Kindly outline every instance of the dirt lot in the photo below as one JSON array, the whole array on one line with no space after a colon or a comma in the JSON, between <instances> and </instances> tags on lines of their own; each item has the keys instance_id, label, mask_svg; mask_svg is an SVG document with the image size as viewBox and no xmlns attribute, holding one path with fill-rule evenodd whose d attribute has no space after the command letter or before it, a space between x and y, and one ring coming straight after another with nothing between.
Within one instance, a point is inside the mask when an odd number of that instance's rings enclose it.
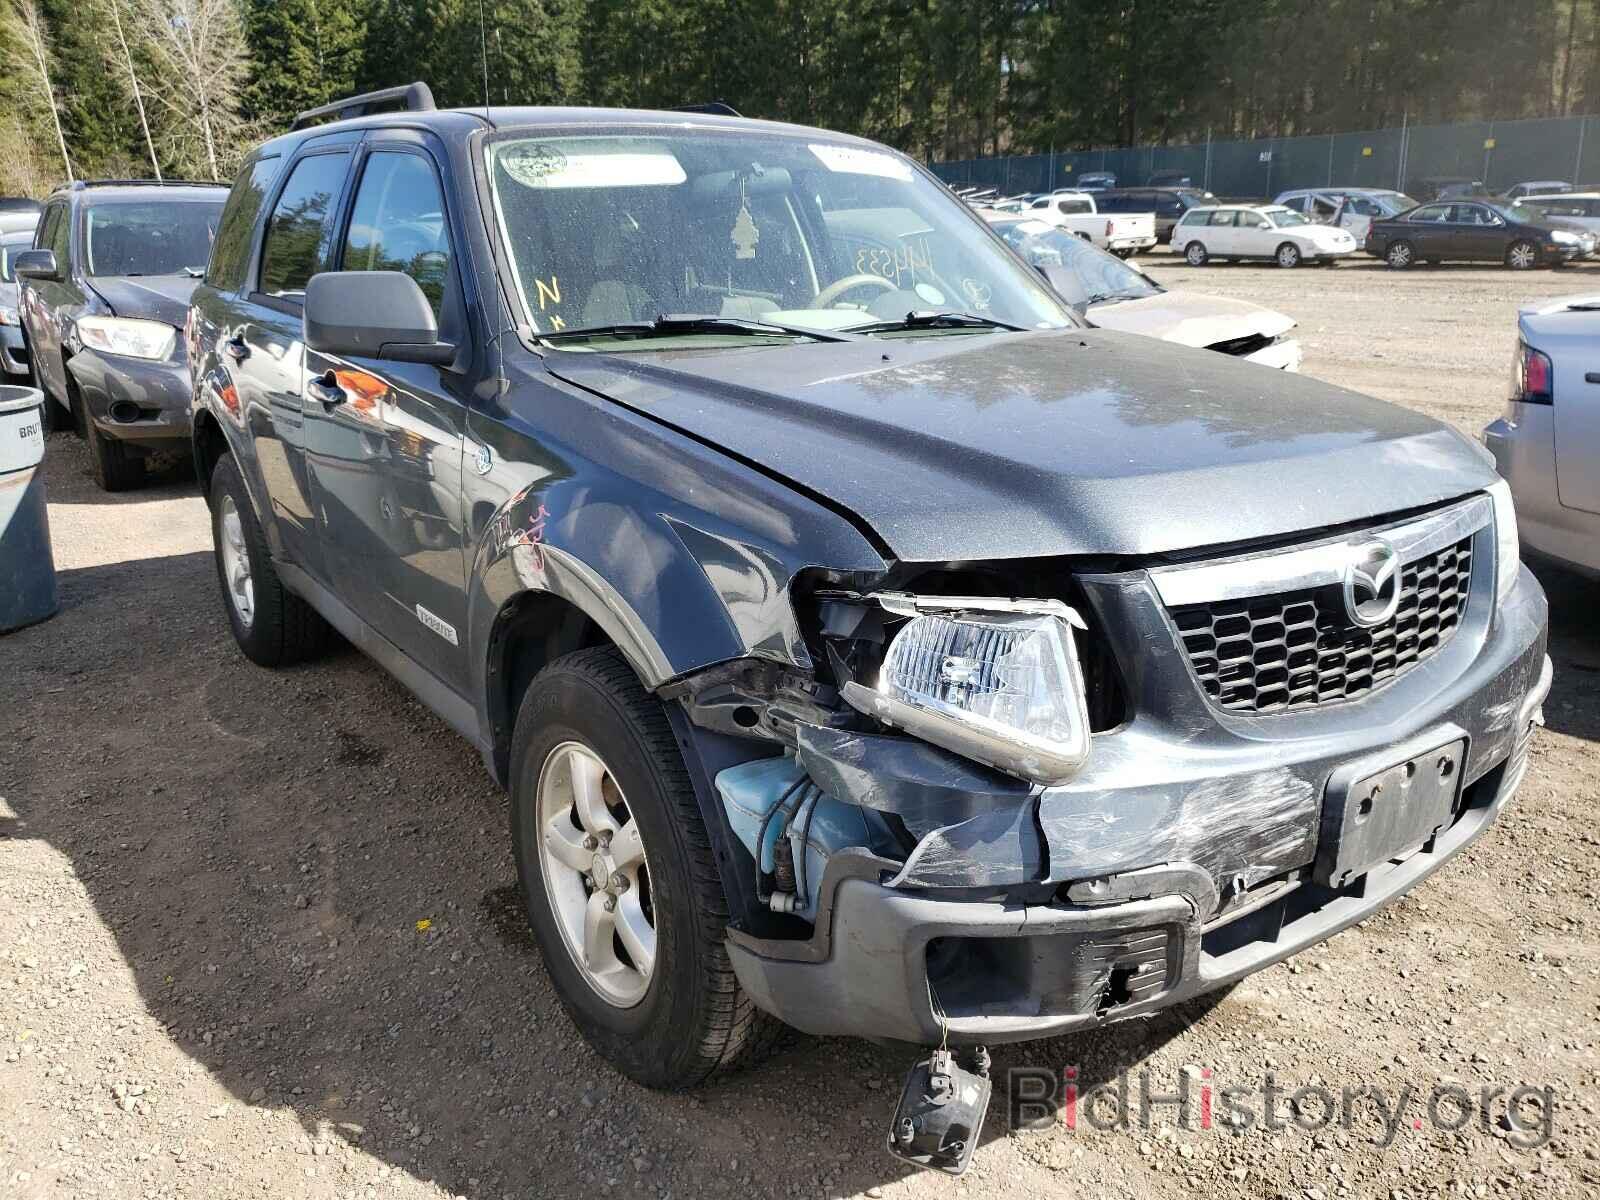
<instances>
[{"instance_id":1,"label":"dirt lot","mask_svg":"<svg viewBox=\"0 0 1600 1200\"><path fill-rule=\"evenodd\" d=\"M998 1098L972 1170L963 1181L903 1171L878 1148L908 1054L854 1042L799 1039L766 1066L693 1095L654 1095L620 1079L587 1049L561 1012L515 903L505 803L468 747L359 654L277 674L250 667L233 648L216 588L205 509L182 478L114 499L95 491L80 442L52 435L46 465L63 606L55 620L0 640L0 1189L3 1197L759 1196L1220 1195L1306 1198L1600 1194L1600 915L1600 638L1596 588L1550 573L1556 685L1518 804L1468 853L1385 914L1211 1002L1095 1034L998 1050L995 1068L1076 1066L1083 1087L1149 1069L1152 1090L1258 1085L1269 1072L1281 1088L1368 1086L1412 1099L1386 1149L1374 1105L1358 1103L1351 1128L1247 1127L1178 1128L1170 1105L1152 1129L1011 1131ZM1154 266L1163 283L1266 302L1298 317L1310 373L1431 412L1474 434L1500 408L1518 302L1600 287L1600 268L1523 275L1463 268L1396 274L1352 263L1335 270ZM1452 1133L1427 1122L1424 1101L1436 1086L1549 1086L1556 1100L1548 1142L1506 1129L1502 1096ZM1314 1125L1319 1101L1277 1111Z\"/></svg>"}]
</instances>

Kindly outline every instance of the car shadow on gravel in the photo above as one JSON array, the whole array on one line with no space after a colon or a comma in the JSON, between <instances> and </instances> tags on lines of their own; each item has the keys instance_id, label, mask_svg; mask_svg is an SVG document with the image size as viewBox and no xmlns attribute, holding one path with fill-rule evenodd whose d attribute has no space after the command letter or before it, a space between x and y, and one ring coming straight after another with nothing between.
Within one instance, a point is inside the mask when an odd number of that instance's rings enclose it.
<instances>
[{"instance_id":1,"label":"car shadow on gravel","mask_svg":"<svg viewBox=\"0 0 1600 1200\"><path fill-rule=\"evenodd\" d=\"M1546 592L1550 607L1550 632L1549 651L1553 667L1552 689L1545 706L1546 725L1552 730L1592 741L1600 741L1600 624L1595 621L1596 606L1600 604L1600 582L1552 565L1538 564L1534 569Z\"/></svg>"},{"instance_id":2,"label":"car shadow on gravel","mask_svg":"<svg viewBox=\"0 0 1600 1200\"><path fill-rule=\"evenodd\" d=\"M656 1094L624 1080L587 1047L559 1007L516 900L505 801L470 748L376 666L349 649L319 663L278 672L255 669L235 651L218 601L211 555L194 553L62 572L65 608L55 619L4 638L0 688L0 778L7 778L7 839L41 839L68 861L161 1033L232 1094L228 1111L181 1110L181 1078L142 1077L158 1112L176 1113L189 1141L222 1136L254 1107L292 1113L304 1139L269 1156L286 1179L309 1171L354 1194L399 1170L453 1194L500 1197L651 1191L661 1195L852 1194L911 1174L882 1150L889 1117L914 1050L797 1036L768 1063L689 1094ZM1006 1136L1006 1070L1078 1064L1085 1082L1115 1077L1205 1013L1204 1003L1077 1038L998 1048L986 1141ZM136 1056L126 1072L156 1069ZM79 1023L62 1033L93 1039ZM89 1026L121 1012L91 1013Z\"/></svg>"}]
</instances>

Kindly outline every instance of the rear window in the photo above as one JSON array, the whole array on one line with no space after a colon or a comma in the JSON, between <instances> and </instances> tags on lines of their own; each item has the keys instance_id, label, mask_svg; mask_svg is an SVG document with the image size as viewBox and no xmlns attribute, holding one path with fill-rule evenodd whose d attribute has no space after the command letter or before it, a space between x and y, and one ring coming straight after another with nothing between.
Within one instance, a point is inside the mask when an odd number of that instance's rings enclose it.
<instances>
[{"instance_id":1,"label":"rear window","mask_svg":"<svg viewBox=\"0 0 1600 1200\"><path fill-rule=\"evenodd\" d=\"M223 206L220 190L217 200L169 200L103 201L88 206L85 216L84 270L90 277L115 277L199 274L207 264Z\"/></svg>"},{"instance_id":2,"label":"rear window","mask_svg":"<svg viewBox=\"0 0 1600 1200\"><path fill-rule=\"evenodd\" d=\"M227 291L236 290L243 285L250 255L253 229L268 190L282 161L275 156L261 159L240 174L231 190L222 214L205 279L210 286Z\"/></svg>"}]
</instances>

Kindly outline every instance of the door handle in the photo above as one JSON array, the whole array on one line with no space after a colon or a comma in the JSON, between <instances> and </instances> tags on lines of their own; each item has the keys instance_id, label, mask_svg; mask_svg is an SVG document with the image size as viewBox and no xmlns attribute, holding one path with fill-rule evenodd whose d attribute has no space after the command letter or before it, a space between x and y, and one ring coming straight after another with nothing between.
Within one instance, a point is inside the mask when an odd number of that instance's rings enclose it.
<instances>
[{"instance_id":1,"label":"door handle","mask_svg":"<svg viewBox=\"0 0 1600 1200\"><path fill-rule=\"evenodd\" d=\"M225 340L222 344L222 349L225 354L236 362L244 360L248 355L248 348L242 337L236 336Z\"/></svg>"},{"instance_id":2,"label":"door handle","mask_svg":"<svg viewBox=\"0 0 1600 1200\"><path fill-rule=\"evenodd\" d=\"M309 382L306 387L307 393L311 398L318 401L327 408L343 404L347 398L344 389L338 385L334 372L330 370Z\"/></svg>"},{"instance_id":3,"label":"door handle","mask_svg":"<svg viewBox=\"0 0 1600 1200\"><path fill-rule=\"evenodd\" d=\"M1589 372L1585 374L1585 382L1591 384L1600 384L1600 372Z\"/></svg>"}]
</instances>

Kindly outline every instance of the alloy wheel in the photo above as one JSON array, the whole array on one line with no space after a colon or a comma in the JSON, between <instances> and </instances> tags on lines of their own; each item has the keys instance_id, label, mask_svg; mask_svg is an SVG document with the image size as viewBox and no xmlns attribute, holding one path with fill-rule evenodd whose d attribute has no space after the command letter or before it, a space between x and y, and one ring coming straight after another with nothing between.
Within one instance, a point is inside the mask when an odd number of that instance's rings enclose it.
<instances>
[{"instance_id":1,"label":"alloy wheel","mask_svg":"<svg viewBox=\"0 0 1600 1200\"><path fill-rule=\"evenodd\" d=\"M1523 270L1532 268L1537 260L1537 251L1532 245L1526 242L1520 241L1511 246L1508 252L1508 261L1510 266L1515 269Z\"/></svg>"},{"instance_id":2,"label":"alloy wheel","mask_svg":"<svg viewBox=\"0 0 1600 1200\"><path fill-rule=\"evenodd\" d=\"M220 500L219 523L221 537L219 548L230 601L242 627L247 630L251 627L255 613L254 586L241 517L232 497L225 494Z\"/></svg>"},{"instance_id":3,"label":"alloy wheel","mask_svg":"<svg viewBox=\"0 0 1600 1200\"><path fill-rule=\"evenodd\" d=\"M649 871L640 832L614 775L595 751L580 742L567 741L552 749L541 768L535 799L541 871L551 909L569 954L592 989L614 1007L631 1008L645 997L656 964L657 944Z\"/></svg>"}]
</instances>

